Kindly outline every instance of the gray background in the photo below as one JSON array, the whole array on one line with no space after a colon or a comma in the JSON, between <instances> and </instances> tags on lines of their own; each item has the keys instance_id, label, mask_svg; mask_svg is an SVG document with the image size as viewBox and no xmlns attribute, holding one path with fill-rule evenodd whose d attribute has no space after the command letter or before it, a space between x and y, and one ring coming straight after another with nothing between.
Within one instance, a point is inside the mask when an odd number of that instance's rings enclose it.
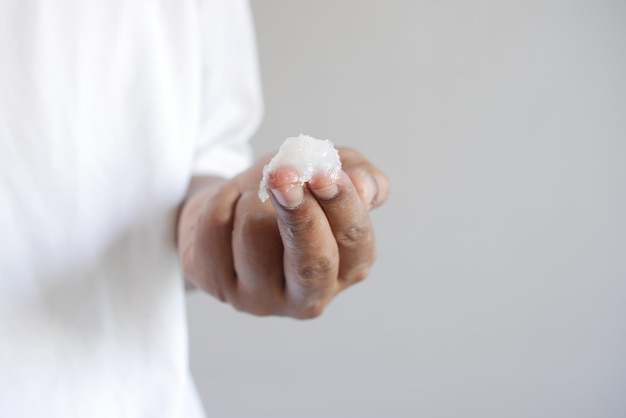
<instances>
[{"instance_id":1,"label":"gray background","mask_svg":"<svg viewBox=\"0 0 626 418\"><path fill-rule=\"evenodd\" d=\"M255 0L254 4L267 108L266 118L253 144L259 153L275 149L285 138L302 132L361 149L389 174L394 188L389 204L372 214L378 234L379 260L370 278L337 298L320 319L304 322L278 318L253 318L198 293L189 297L191 366L210 417L596 417L626 417L626 73L626 3L622 1L459 1Z\"/></svg>"}]
</instances>

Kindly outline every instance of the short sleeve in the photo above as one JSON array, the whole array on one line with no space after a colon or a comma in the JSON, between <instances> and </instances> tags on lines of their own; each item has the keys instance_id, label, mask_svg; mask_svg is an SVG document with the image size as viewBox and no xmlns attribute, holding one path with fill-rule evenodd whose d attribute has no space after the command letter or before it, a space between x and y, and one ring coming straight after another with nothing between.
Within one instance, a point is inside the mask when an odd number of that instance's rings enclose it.
<instances>
[{"instance_id":1,"label":"short sleeve","mask_svg":"<svg viewBox=\"0 0 626 418\"><path fill-rule=\"evenodd\" d=\"M192 170L194 175L214 175L224 177L232 177L248 167L252 160L252 153L249 141L262 119L263 108L254 29L250 7L247 0L205 0L201 6L202 60L203 68L202 99L199 131Z\"/></svg>"}]
</instances>

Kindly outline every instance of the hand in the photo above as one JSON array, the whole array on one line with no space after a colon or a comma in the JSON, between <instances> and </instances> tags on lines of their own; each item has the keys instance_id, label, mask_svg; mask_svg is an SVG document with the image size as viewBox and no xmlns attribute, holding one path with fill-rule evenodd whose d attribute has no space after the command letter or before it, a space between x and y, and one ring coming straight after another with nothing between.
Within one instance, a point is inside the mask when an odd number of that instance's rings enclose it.
<instances>
[{"instance_id":1,"label":"hand","mask_svg":"<svg viewBox=\"0 0 626 418\"><path fill-rule=\"evenodd\" d=\"M185 277L194 285L241 310L258 315L283 315L298 318L318 317L333 297L342 290L366 277L375 259L375 241L368 210L379 206L388 198L389 186L386 176L356 150L341 148L343 170L336 182L324 175L315 178L303 187L299 186L294 170L288 167L279 169L269 179L271 201L261 203L257 196L262 167L268 159L260 160L247 171L229 181L211 179L208 187L198 187L198 179L190 187L190 196L182 209L179 225L179 252Z\"/></svg>"}]
</instances>

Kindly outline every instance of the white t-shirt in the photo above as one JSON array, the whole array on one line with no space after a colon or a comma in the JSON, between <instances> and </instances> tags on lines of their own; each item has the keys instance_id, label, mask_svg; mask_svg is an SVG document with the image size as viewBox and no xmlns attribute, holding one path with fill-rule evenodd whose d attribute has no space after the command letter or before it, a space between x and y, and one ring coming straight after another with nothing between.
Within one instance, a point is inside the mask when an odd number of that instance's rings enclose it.
<instances>
[{"instance_id":1,"label":"white t-shirt","mask_svg":"<svg viewBox=\"0 0 626 418\"><path fill-rule=\"evenodd\" d=\"M89 2L73 0L63 2L0 0L0 417L117 417L197 417L203 415L189 377L183 285L174 242L175 218L190 177L195 174L233 175L251 162L248 141L261 116L260 91L250 13L246 0L113 0Z\"/></svg>"}]
</instances>

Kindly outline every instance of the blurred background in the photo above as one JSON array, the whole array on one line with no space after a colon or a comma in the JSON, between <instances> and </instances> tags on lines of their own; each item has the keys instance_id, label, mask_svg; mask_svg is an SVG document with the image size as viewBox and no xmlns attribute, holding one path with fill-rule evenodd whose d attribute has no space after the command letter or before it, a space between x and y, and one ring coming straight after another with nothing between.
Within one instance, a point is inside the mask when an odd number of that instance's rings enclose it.
<instances>
[{"instance_id":1,"label":"blurred background","mask_svg":"<svg viewBox=\"0 0 626 418\"><path fill-rule=\"evenodd\" d=\"M626 417L626 2L619 0L438 1L432 0L253 0L266 102L266 117L253 143L258 154L275 150L286 137L304 133L360 149L389 174L393 188L389 203L372 214L378 237L379 259L369 279L340 295L319 319L303 322L280 318L254 318L198 293L189 296L191 367L210 418L367 417Z\"/></svg>"}]
</instances>

